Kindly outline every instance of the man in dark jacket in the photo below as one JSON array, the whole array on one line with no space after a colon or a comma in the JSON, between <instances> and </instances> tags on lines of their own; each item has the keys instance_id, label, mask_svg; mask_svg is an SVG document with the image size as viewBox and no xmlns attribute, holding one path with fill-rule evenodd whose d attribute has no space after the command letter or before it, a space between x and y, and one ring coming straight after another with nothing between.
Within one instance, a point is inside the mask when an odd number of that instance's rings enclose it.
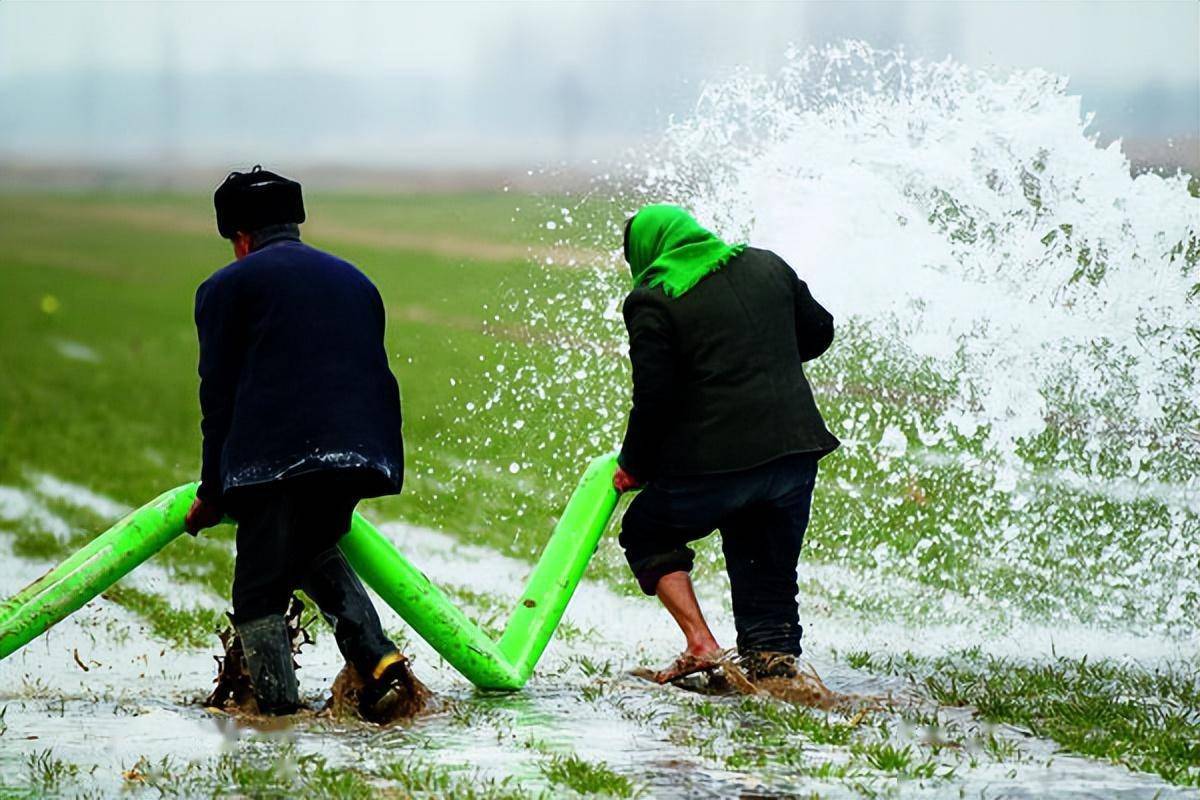
<instances>
[{"instance_id":1,"label":"man in dark jacket","mask_svg":"<svg viewBox=\"0 0 1200 800\"><path fill-rule=\"evenodd\" d=\"M634 400L614 482L619 492L644 486L625 514L619 540L643 592L658 596L686 635L686 651L656 678L664 683L714 666L721 651L700 610L689 577L695 553L687 545L719 528L730 581L739 655L749 678L794 677L802 630L798 620L796 567L808 519L818 460L839 445L822 420L801 364L824 353L833 339L833 320L785 261L769 251L727 244L703 228L683 208L654 204L641 210L625 226L625 255L635 283L622 308L630 338Z\"/></svg>"},{"instance_id":2,"label":"man in dark jacket","mask_svg":"<svg viewBox=\"0 0 1200 800\"><path fill-rule=\"evenodd\" d=\"M331 623L340 650L366 681L361 708L366 717L382 719L412 690L414 680L406 660L384 633L371 601L335 544L348 529L355 506L363 498L400 493L403 477L400 399L383 344L385 312L373 283L351 264L301 243L298 225L305 220L300 184L256 167L249 173L231 173L214 194L219 233L233 243L236 260L207 279L196 292L195 313L200 349L199 368L203 442L201 482L186 524L191 533L218 523L226 513L238 521L233 589L234 625L240 637L261 712L289 714L301 705L284 614L293 590L304 589Z\"/></svg>"}]
</instances>

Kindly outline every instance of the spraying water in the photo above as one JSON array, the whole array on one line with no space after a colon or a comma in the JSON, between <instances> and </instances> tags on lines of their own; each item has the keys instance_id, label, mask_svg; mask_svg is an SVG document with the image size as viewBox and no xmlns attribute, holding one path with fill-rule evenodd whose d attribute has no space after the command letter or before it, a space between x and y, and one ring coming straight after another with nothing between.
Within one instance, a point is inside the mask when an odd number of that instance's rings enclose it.
<instances>
[{"instance_id":1,"label":"spraying water","mask_svg":"<svg viewBox=\"0 0 1200 800\"><path fill-rule=\"evenodd\" d=\"M1193 638L1200 609L1200 205L1185 176L1131 175L1118 143L1101 149L1065 79L1039 70L996 75L948 61L933 63L853 42L790 54L777 76L743 74L705 89L691 118L672 124L659 147L631 167L638 178L602 201L628 214L643 202L679 202L729 239L773 249L787 259L839 321L839 341L810 371L824 412L846 447L825 461L806 556L818 576L822 565L850 570L820 587L838 606L926 622L985 619L990 624L1061 621ZM619 255L621 216L589 217L587 205L613 186L611 177L570 208L556 209L545 225L548 243L566 250L569 270L547 269L546 282L569 282L569 288L520 296L496 317L499 326L521 322L524 342L506 352L485 406L528 411L494 421L501 432L532 417L536 451L557 450L563 459L520 465L552 491L584 456L620 441L628 395L619 304L629 286ZM553 345L553 358L530 357L528 341Z\"/></svg>"}]
</instances>

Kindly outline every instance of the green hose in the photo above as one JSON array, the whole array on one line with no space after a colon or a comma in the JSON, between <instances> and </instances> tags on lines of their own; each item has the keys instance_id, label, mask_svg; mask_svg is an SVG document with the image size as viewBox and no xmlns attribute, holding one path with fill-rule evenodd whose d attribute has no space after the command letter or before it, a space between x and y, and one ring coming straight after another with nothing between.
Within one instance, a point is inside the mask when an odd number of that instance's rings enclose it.
<instances>
[{"instance_id":1,"label":"green hose","mask_svg":"<svg viewBox=\"0 0 1200 800\"><path fill-rule=\"evenodd\" d=\"M338 544L360 577L450 664L481 689L516 691L527 682L557 626L617 505L617 494L611 484L617 461L613 454L594 459L587 468L537 562L499 642L493 642L361 515L355 513L350 530ZM183 533L185 516L195 496L195 483L173 489L133 512L54 569L0 605L0 660L12 653L97 596Z\"/></svg>"}]
</instances>

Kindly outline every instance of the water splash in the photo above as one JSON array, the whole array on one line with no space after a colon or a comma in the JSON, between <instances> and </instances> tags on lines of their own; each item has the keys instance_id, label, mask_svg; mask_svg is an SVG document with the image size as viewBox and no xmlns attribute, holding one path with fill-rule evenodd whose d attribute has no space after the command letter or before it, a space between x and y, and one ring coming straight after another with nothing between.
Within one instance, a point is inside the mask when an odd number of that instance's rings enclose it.
<instances>
[{"instance_id":1,"label":"water splash","mask_svg":"<svg viewBox=\"0 0 1200 800\"><path fill-rule=\"evenodd\" d=\"M498 325L521 323L525 342L549 348L552 356L532 355L527 345L504 352L509 374L492 384L491 406L522 409L527 434L562 437L543 467L532 464L522 475L549 488L568 483L577 458L620 440L628 382L618 305L627 288L619 257L620 222L643 201L680 202L726 236L773 249L787 259L840 321L839 342L810 370L831 427L848 445L825 463L808 557L853 567L864 577L863 598L836 598L882 609L908 604L923 620L969 606L1003 621L1019 615L1195 634L1200 605L1200 208L1184 176L1133 176L1117 142L1101 149L1065 79L1039 70L993 75L949 61L928 62L852 42L790 54L777 76L743 74L705 89L692 116L670 126L659 148L630 165L634 180L608 180L548 217L547 244L585 255L573 260L587 269L545 270L544 286L526 290L498 314ZM922 597L884 600L890 586L914 581L925 589Z\"/></svg>"},{"instance_id":2,"label":"water splash","mask_svg":"<svg viewBox=\"0 0 1200 800\"><path fill-rule=\"evenodd\" d=\"M647 193L685 198L702 215L786 255L840 315L872 319L875 330L899 341L916 356L933 358L970 383L971 394L953 399L943 416L968 436L986 425L989 446L1014 452L1074 400L1098 411L1072 420L1083 437L1130 439L1129 424L1164 449L1185 448L1195 457L1198 443L1175 406L1198 397L1190 363L1197 357L1198 205L1187 193L1186 178L1131 177L1118 143L1098 150L1065 79L1035 70L996 78L949 61L930 64L854 43L792 55L777 79L746 75L706 91L693 118L667 132L667 162L649 171ZM1070 373L1074 398L1059 396L1061 373Z\"/></svg>"}]
</instances>

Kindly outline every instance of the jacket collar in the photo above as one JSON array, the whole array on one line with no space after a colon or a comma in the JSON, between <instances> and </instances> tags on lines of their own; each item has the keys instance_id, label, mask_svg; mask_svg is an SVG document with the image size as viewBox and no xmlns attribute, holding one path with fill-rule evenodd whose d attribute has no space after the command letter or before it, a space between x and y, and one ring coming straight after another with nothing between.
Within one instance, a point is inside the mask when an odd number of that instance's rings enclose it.
<instances>
[{"instance_id":1,"label":"jacket collar","mask_svg":"<svg viewBox=\"0 0 1200 800\"><path fill-rule=\"evenodd\" d=\"M252 233L251 238L251 252L257 251L267 246L283 241L300 241L299 225L288 223L264 227Z\"/></svg>"}]
</instances>

